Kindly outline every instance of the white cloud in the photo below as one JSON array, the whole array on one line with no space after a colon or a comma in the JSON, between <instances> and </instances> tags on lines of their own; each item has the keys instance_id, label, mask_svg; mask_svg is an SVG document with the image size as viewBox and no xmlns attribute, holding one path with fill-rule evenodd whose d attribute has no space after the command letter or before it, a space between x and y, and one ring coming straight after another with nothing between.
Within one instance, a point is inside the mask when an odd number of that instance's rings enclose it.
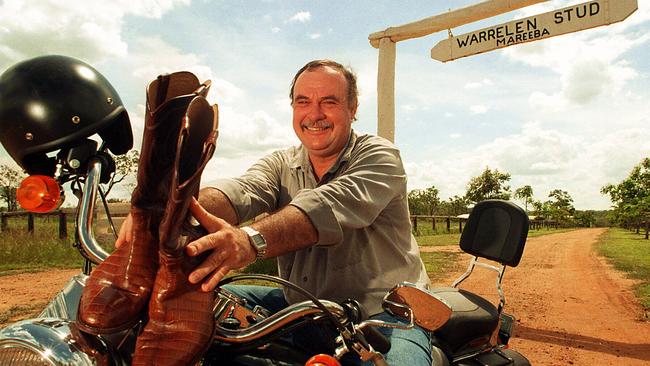
<instances>
[{"instance_id":1,"label":"white cloud","mask_svg":"<svg viewBox=\"0 0 650 366\"><path fill-rule=\"evenodd\" d=\"M416 105L412 104L405 104L401 106L401 109L408 112L413 112L418 110L418 108Z\"/></svg>"},{"instance_id":2,"label":"white cloud","mask_svg":"<svg viewBox=\"0 0 650 366\"><path fill-rule=\"evenodd\" d=\"M464 85L465 90L466 89L476 89L481 88L485 86L489 86L493 85L493 82L489 79L487 79L487 78L480 81L469 82Z\"/></svg>"},{"instance_id":3,"label":"white cloud","mask_svg":"<svg viewBox=\"0 0 650 366\"><path fill-rule=\"evenodd\" d=\"M311 19L311 13L308 11L302 11L295 14L290 18L289 18L288 22L293 23L291 22L296 22L305 23L310 21Z\"/></svg>"},{"instance_id":4,"label":"white cloud","mask_svg":"<svg viewBox=\"0 0 650 366\"><path fill-rule=\"evenodd\" d=\"M279 33L281 29L278 27L272 27L271 30L272 33Z\"/></svg>"},{"instance_id":5,"label":"white cloud","mask_svg":"<svg viewBox=\"0 0 650 366\"><path fill-rule=\"evenodd\" d=\"M309 38L314 40L317 39L321 38L321 34L319 33L311 33L310 35L309 33Z\"/></svg>"},{"instance_id":6,"label":"white cloud","mask_svg":"<svg viewBox=\"0 0 650 366\"><path fill-rule=\"evenodd\" d=\"M239 111L224 105L220 110L220 133L214 160L209 165L204 174L204 181L208 182L215 179L239 175L255 161L264 155L272 151L294 145L299 143L292 130L291 123L284 121L280 122L265 111L255 111L251 113Z\"/></svg>"},{"instance_id":7,"label":"white cloud","mask_svg":"<svg viewBox=\"0 0 650 366\"><path fill-rule=\"evenodd\" d=\"M0 68L26 58L44 54L64 54L83 59L92 63L100 61L107 57L124 57L128 51L128 47L122 36L123 17L130 15L151 18L159 18L179 4L188 4L190 0L140 1L123 0L110 2L100 1L62 1L50 0L34 2L15 0L8 0L0 3L0 22L4 30L0 33Z\"/></svg>"},{"instance_id":8,"label":"white cloud","mask_svg":"<svg viewBox=\"0 0 650 366\"><path fill-rule=\"evenodd\" d=\"M620 23L574 33L504 49L503 54L512 61L519 62L537 68L546 68L559 75L562 88L551 96L537 90L536 95L541 98L543 106L552 101L556 105L568 105L572 104L583 105L596 101L600 96L609 97L620 92L629 81L637 77L638 73L629 62L625 61L625 53L631 49L647 43L650 39L650 35L642 32L627 31L633 26L650 18L650 12L641 5L639 10L629 18ZM522 13L526 16L565 6L556 0L542 5L531 7Z\"/></svg>"},{"instance_id":9,"label":"white cloud","mask_svg":"<svg viewBox=\"0 0 650 366\"><path fill-rule=\"evenodd\" d=\"M454 139L458 139L462 137L462 134L458 133L453 133L449 135L449 138Z\"/></svg>"},{"instance_id":10,"label":"white cloud","mask_svg":"<svg viewBox=\"0 0 650 366\"><path fill-rule=\"evenodd\" d=\"M591 138L587 136L573 136L555 129L545 129L539 123L526 123L519 133L501 137L472 149L455 152L433 160L411 161L405 163L409 180L409 189L429 187L434 184L439 190L442 198L464 194L470 178L479 174L486 166L512 174L511 187L515 188L528 184L533 187L536 199L546 200L548 192L556 188L567 190L574 199L576 209L605 209L609 207L608 198L600 194L600 188L609 183L616 183L625 178L634 165L638 164L642 158L650 155L650 128L632 128Z\"/></svg>"},{"instance_id":11,"label":"white cloud","mask_svg":"<svg viewBox=\"0 0 650 366\"><path fill-rule=\"evenodd\" d=\"M473 105L469 107L472 114L482 114L486 113L489 109L487 106L483 105Z\"/></svg>"}]
</instances>

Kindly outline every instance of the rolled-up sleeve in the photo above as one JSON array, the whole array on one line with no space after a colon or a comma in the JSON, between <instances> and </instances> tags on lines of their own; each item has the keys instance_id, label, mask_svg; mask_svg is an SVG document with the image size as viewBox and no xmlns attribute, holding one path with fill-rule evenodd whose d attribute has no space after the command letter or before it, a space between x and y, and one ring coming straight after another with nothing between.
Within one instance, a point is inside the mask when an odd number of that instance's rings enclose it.
<instances>
[{"instance_id":1,"label":"rolled-up sleeve","mask_svg":"<svg viewBox=\"0 0 650 366\"><path fill-rule=\"evenodd\" d=\"M239 219L240 223L251 219L262 213L271 212L277 209L278 200L281 184L281 161L284 159L280 153L275 153L261 159L244 173L243 175L237 178L216 180L214 187L224 193L228 198L234 207Z\"/></svg>"},{"instance_id":2,"label":"rolled-up sleeve","mask_svg":"<svg viewBox=\"0 0 650 366\"><path fill-rule=\"evenodd\" d=\"M398 150L386 144L373 144L364 144L359 148L353 150L349 160L339 168L340 170L332 180L313 189L300 191L290 203L302 210L311 220L319 234L317 245L333 245L343 241L343 230L361 228L370 226L389 203L402 192L406 183L406 176Z\"/></svg>"}]
</instances>

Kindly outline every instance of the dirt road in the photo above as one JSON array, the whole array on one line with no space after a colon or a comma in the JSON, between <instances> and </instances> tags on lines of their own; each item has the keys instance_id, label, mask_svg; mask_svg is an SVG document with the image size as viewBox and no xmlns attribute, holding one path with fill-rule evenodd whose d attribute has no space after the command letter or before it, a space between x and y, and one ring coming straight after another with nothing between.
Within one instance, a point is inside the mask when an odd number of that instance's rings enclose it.
<instances>
[{"instance_id":1,"label":"dirt road","mask_svg":"<svg viewBox=\"0 0 650 366\"><path fill-rule=\"evenodd\" d=\"M610 365L633 366L650 365L650 321L644 317L643 311L631 292L632 281L624 278L595 255L592 246L604 229L585 229L570 232L543 236L529 239L520 264L517 268L507 270L503 280L503 286L506 298L506 312L514 314L517 319L514 337L510 343L513 348L523 353L535 366L594 365L603 366ZM462 287L496 300L497 296L494 283L495 272L479 269L479 278L463 283ZM450 276L448 284L456 277Z\"/></svg>"},{"instance_id":2,"label":"dirt road","mask_svg":"<svg viewBox=\"0 0 650 366\"><path fill-rule=\"evenodd\" d=\"M550 235L529 239L521 264L516 268L506 270L503 285L506 297L506 312L516 315L517 323L511 346L524 354L537 366L591 365L602 366L612 365L629 366L650 365L650 321L645 318L631 291L632 281L625 279L595 255L592 246L604 229L586 229ZM52 271L42 273L0 277L0 324L6 317L11 321L34 315L52 295L57 292L75 271ZM461 286L497 301L493 271L480 270ZM449 285L457 274L451 274L444 284ZM457 250L454 248L443 248L440 250Z\"/></svg>"}]
</instances>

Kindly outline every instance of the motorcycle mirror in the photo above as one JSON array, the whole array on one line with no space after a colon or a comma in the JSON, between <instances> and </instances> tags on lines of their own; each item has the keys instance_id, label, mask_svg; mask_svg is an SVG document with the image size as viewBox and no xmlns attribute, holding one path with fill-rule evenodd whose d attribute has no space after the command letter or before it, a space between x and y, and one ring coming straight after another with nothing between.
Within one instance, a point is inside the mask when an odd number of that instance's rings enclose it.
<instances>
[{"instance_id":1,"label":"motorcycle mirror","mask_svg":"<svg viewBox=\"0 0 650 366\"><path fill-rule=\"evenodd\" d=\"M383 303L384 310L392 315L410 320L412 314L414 323L426 330L431 332L437 329L446 323L451 316L452 312L451 308L444 300L433 294L408 282L403 282L391 289L385 297Z\"/></svg>"},{"instance_id":2,"label":"motorcycle mirror","mask_svg":"<svg viewBox=\"0 0 650 366\"><path fill-rule=\"evenodd\" d=\"M28 211L38 213L46 213L58 208L63 201L61 192L61 188L54 178L42 175L32 175L24 179L16 190L16 198L21 207Z\"/></svg>"}]
</instances>

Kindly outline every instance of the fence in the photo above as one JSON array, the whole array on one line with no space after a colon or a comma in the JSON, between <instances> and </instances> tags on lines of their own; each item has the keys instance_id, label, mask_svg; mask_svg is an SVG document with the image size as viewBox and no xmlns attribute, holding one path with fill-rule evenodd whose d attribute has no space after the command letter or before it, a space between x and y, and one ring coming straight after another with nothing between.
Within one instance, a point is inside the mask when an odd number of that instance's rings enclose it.
<instances>
[{"instance_id":1,"label":"fence","mask_svg":"<svg viewBox=\"0 0 650 366\"><path fill-rule=\"evenodd\" d=\"M437 224L444 222L446 226L446 231L451 233L452 226L452 222L457 222L459 232L462 232L464 222L468 221L466 217L449 216L415 215L410 215L413 231L417 232L418 228L418 219L421 223L424 220L431 220L431 228L435 233Z\"/></svg>"},{"instance_id":2,"label":"fence","mask_svg":"<svg viewBox=\"0 0 650 366\"><path fill-rule=\"evenodd\" d=\"M122 223L130 211L130 203L120 202L114 202L108 204L112 220L115 226L115 229L119 231ZM103 234L112 233L109 221L105 211L101 205L98 205L96 208L97 217L96 215L96 224L95 229L98 234Z\"/></svg>"},{"instance_id":3,"label":"fence","mask_svg":"<svg viewBox=\"0 0 650 366\"><path fill-rule=\"evenodd\" d=\"M0 228L2 232L6 231L8 227L7 220L10 217L27 217L27 230L30 234L34 232L34 217L53 216L58 217L59 225L58 224L59 238L67 238L67 217L70 212L63 210L58 210L50 213L37 214L24 211L6 212L0 212L0 219L1 223ZM431 229L435 232L438 224L444 222L447 232L451 232L452 228L452 223L458 223L458 232L462 232L463 228L463 224L467 221L467 217L426 215L410 215L413 230L417 233L418 227L418 221L431 220ZM129 203L110 203L109 207L113 221L118 229L131 208ZM558 228L558 222L553 220L530 220L530 228L534 230L544 228ZM99 210L97 221L97 228L99 233L109 232L110 228L109 222L103 210Z\"/></svg>"},{"instance_id":4,"label":"fence","mask_svg":"<svg viewBox=\"0 0 650 366\"><path fill-rule=\"evenodd\" d=\"M8 218L13 217L27 217L27 226L26 228L28 233L33 234L34 232L34 217L47 217L54 216L58 217L58 234L60 239L63 239L67 237L67 217L68 213L63 210L59 210L51 212L38 214L24 211L4 212L0 213L0 228L2 232L6 232L8 229Z\"/></svg>"},{"instance_id":5,"label":"fence","mask_svg":"<svg viewBox=\"0 0 650 366\"><path fill-rule=\"evenodd\" d=\"M417 233L418 227L418 223L424 220L431 220L431 229L435 234L437 225L444 222L446 230L449 234L452 230L452 223L458 222L458 232L462 232L464 223L467 221L467 217L463 216L447 216L425 215L410 215L413 231ZM558 229L560 224L554 220L530 220L530 230L538 230L544 228L551 229L549 228Z\"/></svg>"},{"instance_id":6,"label":"fence","mask_svg":"<svg viewBox=\"0 0 650 366\"><path fill-rule=\"evenodd\" d=\"M530 220L530 229L534 230L538 230L543 228L550 229L550 228L557 229L559 228L559 224L558 221L552 220Z\"/></svg>"}]
</instances>

